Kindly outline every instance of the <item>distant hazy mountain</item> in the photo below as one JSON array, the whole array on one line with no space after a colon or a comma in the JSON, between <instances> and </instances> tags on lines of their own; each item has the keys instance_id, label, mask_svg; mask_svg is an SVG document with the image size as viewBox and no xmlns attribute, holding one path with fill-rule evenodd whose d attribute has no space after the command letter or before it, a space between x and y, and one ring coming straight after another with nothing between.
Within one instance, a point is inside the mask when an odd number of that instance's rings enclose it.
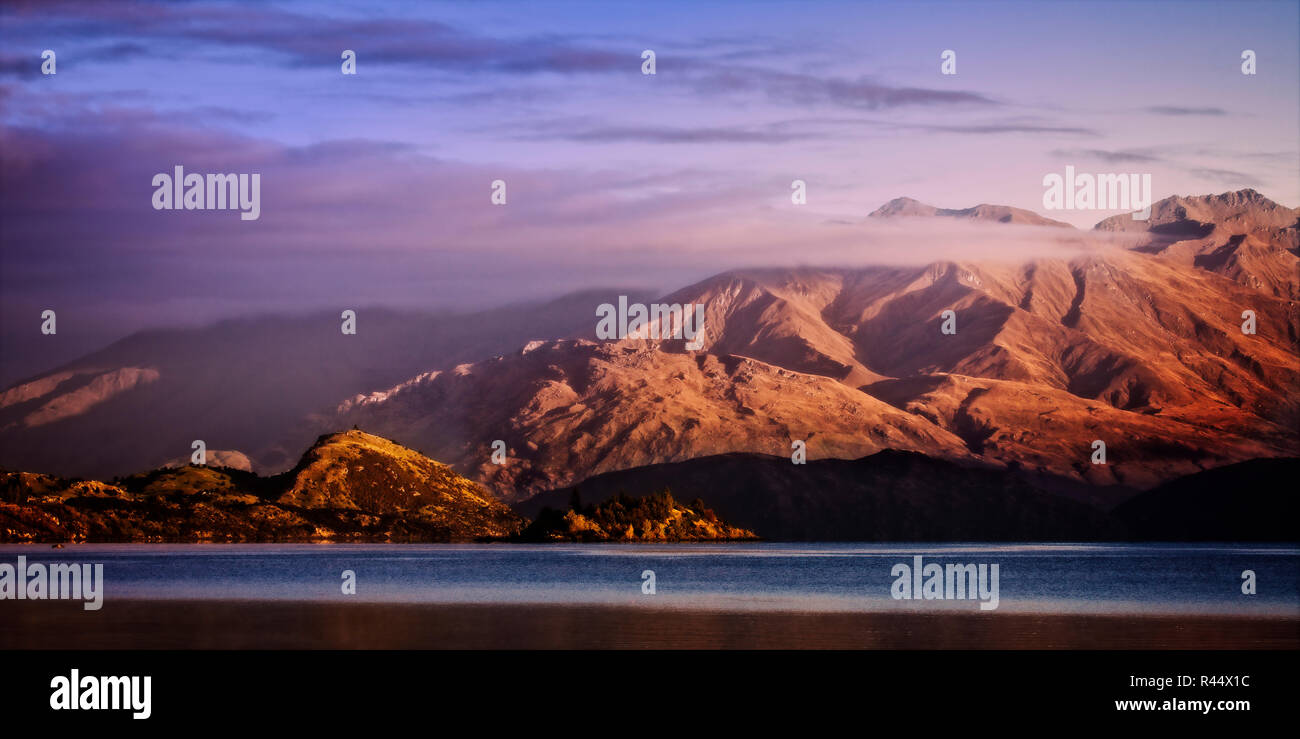
<instances>
[{"instance_id":1,"label":"distant hazy mountain","mask_svg":"<svg viewBox=\"0 0 1300 739\"><path fill-rule=\"evenodd\" d=\"M1007 206L983 204L963 209L949 209L937 208L907 197L901 197L892 200L871 213L870 217L882 218L904 216L935 216L1014 224L1050 226L1068 228L1074 228L1070 224L1044 217L1032 211Z\"/></svg>"},{"instance_id":2,"label":"distant hazy mountain","mask_svg":"<svg viewBox=\"0 0 1300 739\"><path fill-rule=\"evenodd\" d=\"M443 368L513 350L530 339L569 335L590 327L595 304L611 298L609 291L590 291L552 301L467 314L424 314L359 308L356 335L342 335L339 313L288 318L274 316L227 321L203 328L145 331L0 393L0 467L101 478L189 459L191 442L202 439L209 449L244 455L258 470L279 471L292 466L299 452L321 431L303 423L308 414L332 408L351 395L389 386L424 371Z\"/></svg>"}]
</instances>

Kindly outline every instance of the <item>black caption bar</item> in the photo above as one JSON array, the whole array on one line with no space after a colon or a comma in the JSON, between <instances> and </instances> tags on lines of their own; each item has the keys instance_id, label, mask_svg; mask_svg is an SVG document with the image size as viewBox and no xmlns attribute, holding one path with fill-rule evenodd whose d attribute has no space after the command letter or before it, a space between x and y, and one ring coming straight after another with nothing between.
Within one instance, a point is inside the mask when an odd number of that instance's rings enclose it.
<instances>
[{"instance_id":1,"label":"black caption bar","mask_svg":"<svg viewBox=\"0 0 1300 739\"><path fill-rule=\"evenodd\" d=\"M882 726L889 717L920 727L945 726L1043 728L1087 723L1249 726L1291 715L1296 687L1293 652L519 652L173 652L107 652L19 651L6 653L0 677L0 715L47 728L118 724L136 730L203 726L207 729L382 727L398 720L445 728L464 719L483 725L619 726L770 729L775 721L809 722L816 727L837 716L860 727ZM141 709L141 682L128 679L150 677L147 708ZM58 692L76 677L80 694Z\"/></svg>"}]
</instances>

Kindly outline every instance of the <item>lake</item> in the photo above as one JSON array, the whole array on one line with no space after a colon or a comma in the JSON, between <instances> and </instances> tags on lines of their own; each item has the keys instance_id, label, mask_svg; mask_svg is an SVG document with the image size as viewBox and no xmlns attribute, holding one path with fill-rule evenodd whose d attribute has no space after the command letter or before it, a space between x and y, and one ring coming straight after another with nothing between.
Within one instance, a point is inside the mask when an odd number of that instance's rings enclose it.
<instances>
[{"instance_id":1,"label":"lake","mask_svg":"<svg viewBox=\"0 0 1300 739\"><path fill-rule=\"evenodd\" d=\"M60 550L34 545L0 545L0 563L14 564L19 554L30 562L104 563L104 609L116 601L242 601L516 605L521 604L584 605L705 610L729 612L780 611L808 612L979 611L979 599L894 599L896 565L912 565L917 554L927 563L998 565L996 613L1081 614L1199 614L1300 617L1300 548L1289 544L831 544L729 543L636 545L608 544L513 545L303 544L70 545ZM343 571L355 572L356 595L342 594ZM1256 595L1242 594L1242 572L1254 571ZM653 572L654 594L643 593L645 571Z\"/></svg>"}]
</instances>

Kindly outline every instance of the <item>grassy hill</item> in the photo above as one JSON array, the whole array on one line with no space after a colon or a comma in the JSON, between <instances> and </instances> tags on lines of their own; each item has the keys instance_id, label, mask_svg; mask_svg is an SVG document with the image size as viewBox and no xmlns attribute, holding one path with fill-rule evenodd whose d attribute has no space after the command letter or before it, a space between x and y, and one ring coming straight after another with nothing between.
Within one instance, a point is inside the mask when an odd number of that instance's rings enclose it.
<instances>
[{"instance_id":1,"label":"grassy hill","mask_svg":"<svg viewBox=\"0 0 1300 739\"><path fill-rule=\"evenodd\" d=\"M292 471L269 479L231 468L192 466L160 469L107 482L68 479L26 472L0 472L0 542L99 541L308 541L331 540L386 541L461 541L510 537L520 531L525 521L481 487L436 462L388 440L355 430L320 437Z\"/></svg>"}]
</instances>

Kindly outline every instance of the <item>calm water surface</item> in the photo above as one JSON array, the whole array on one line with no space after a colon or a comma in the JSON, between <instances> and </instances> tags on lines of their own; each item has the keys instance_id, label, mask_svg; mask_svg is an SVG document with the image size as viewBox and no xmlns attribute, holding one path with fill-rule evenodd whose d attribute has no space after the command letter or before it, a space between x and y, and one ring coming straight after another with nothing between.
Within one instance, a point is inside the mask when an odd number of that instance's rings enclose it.
<instances>
[{"instance_id":1,"label":"calm water surface","mask_svg":"<svg viewBox=\"0 0 1300 739\"><path fill-rule=\"evenodd\" d=\"M612 604L691 609L831 611L881 611L947 608L978 611L977 601L905 601L891 598L892 568L920 553L928 564L999 564L999 612L1202 613L1300 615L1300 548L1290 544L825 544L737 543L698 545L439 545L311 544L71 545L61 551L35 545L0 545L0 562L14 563L21 553L31 562L103 562L106 599L190 599L525 604L529 603ZM343 596L340 586L344 569L357 573L357 595ZM1242 571L1255 571L1257 595L1241 594ZM642 595L641 576L646 569L655 572L656 595Z\"/></svg>"}]
</instances>

